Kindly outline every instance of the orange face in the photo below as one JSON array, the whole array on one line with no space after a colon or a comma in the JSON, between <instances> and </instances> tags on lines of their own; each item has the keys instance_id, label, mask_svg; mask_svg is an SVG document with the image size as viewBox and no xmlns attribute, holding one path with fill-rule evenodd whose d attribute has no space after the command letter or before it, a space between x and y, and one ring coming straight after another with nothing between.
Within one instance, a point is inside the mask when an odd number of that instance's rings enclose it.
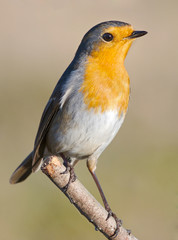
<instances>
[{"instance_id":1,"label":"orange face","mask_svg":"<svg viewBox=\"0 0 178 240\"><path fill-rule=\"evenodd\" d=\"M103 113L103 111L116 109L119 111L119 116L122 112L125 114L128 106L129 98L129 77L125 69L124 64L124 60L131 45L133 41L133 39L126 38L131 35L134 29L129 25L121 26L122 27L114 26L104 29L104 31L101 35L101 39L94 47L92 51L88 57L85 69L84 81L80 90L83 92L85 104L87 105L88 109L92 108L96 110L100 109ZM104 33L108 33L112 34L113 38L111 41L107 42L102 37Z\"/></svg>"}]
</instances>

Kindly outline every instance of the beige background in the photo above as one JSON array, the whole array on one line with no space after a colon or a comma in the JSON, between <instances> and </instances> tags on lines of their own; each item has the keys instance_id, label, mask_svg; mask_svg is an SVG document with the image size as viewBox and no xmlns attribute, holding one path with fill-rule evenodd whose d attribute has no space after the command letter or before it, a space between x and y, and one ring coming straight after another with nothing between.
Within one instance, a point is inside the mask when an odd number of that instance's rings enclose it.
<instances>
[{"instance_id":1,"label":"beige background","mask_svg":"<svg viewBox=\"0 0 178 240\"><path fill-rule=\"evenodd\" d=\"M72 206L62 193L40 172L34 175L22 184L11 186L8 182L11 173L31 150L42 111L58 79L72 59L82 37L94 25L105 20L122 20L130 23L138 30L147 30L149 34L135 41L126 59L126 67L130 75L132 92L128 113L125 121L117 137L99 159L97 174L112 208L123 221L125 227L131 230L139 239L150 240L178 240L178 105L178 26L178 1L152 0L103 0L87 1L77 0L72 1L48 0L0 0L0 75L0 107L1 111L0 124L0 154L1 158L0 177L1 196L0 201L0 230L2 239L8 240L53 239L83 239L87 240L96 239L104 239ZM85 162L81 162L76 168L77 175L86 187L101 201L95 186L85 166Z\"/></svg>"}]
</instances>

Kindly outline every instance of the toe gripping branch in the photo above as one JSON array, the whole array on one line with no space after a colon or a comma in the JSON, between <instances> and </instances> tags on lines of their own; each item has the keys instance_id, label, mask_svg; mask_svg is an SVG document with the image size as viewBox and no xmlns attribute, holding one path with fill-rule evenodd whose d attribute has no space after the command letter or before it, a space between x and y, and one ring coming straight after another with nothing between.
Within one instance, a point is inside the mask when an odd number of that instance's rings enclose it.
<instances>
[{"instance_id":1,"label":"toe gripping branch","mask_svg":"<svg viewBox=\"0 0 178 240\"><path fill-rule=\"evenodd\" d=\"M71 163L70 158L66 158L62 153L61 156L62 157L64 162L64 166L66 167L65 171L60 174L65 174L70 173L69 179L68 183L64 186L62 190L64 191L62 192L67 192L69 185L76 180L76 176L74 170L75 169L71 166L70 161Z\"/></svg>"},{"instance_id":2,"label":"toe gripping branch","mask_svg":"<svg viewBox=\"0 0 178 240\"><path fill-rule=\"evenodd\" d=\"M113 213L111 209L109 211L106 209L108 211L108 215L106 219L106 221L112 216L115 220L116 224L116 228L114 233L112 233L114 234L109 237L116 237L118 234L120 230L120 228L122 225L122 220L117 217L115 213Z\"/></svg>"}]
</instances>

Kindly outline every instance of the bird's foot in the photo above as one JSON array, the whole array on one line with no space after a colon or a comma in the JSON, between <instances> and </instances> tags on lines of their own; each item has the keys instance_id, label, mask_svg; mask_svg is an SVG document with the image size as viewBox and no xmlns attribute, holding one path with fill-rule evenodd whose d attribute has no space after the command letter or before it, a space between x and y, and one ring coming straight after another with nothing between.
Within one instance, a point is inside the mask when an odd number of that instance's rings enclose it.
<instances>
[{"instance_id":1,"label":"bird's foot","mask_svg":"<svg viewBox=\"0 0 178 240\"><path fill-rule=\"evenodd\" d=\"M67 166L65 171L60 174L67 174L69 171L69 175L70 174L68 183L62 188L63 192L66 192L68 189L69 185L75 181L76 180L76 176L74 170L74 168L68 164L68 166Z\"/></svg>"},{"instance_id":2,"label":"bird's foot","mask_svg":"<svg viewBox=\"0 0 178 240\"><path fill-rule=\"evenodd\" d=\"M109 208L110 209L106 209L108 213L106 220L106 221L112 216L115 220L116 224L116 228L112 236L110 237L116 237L118 234L120 230L120 228L122 225L122 220L117 218L116 214L112 212L113 211Z\"/></svg>"},{"instance_id":3,"label":"bird's foot","mask_svg":"<svg viewBox=\"0 0 178 240\"><path fill-rule=\"evenodd\" d=\"M63 160L63 164L66 168L63 173L62 171L61 174L66 174L70 171L71 165L70 164L71 160L70 157L65 157L62 153L61 156Z\"/></svg>"}]
</instances>

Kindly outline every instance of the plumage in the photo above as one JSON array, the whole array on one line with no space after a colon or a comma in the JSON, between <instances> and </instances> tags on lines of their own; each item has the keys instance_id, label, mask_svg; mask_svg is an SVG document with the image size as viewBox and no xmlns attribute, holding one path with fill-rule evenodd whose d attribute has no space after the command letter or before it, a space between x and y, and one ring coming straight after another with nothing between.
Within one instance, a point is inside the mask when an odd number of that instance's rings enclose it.
<instances>
[{"instance_id":1,"label":"plumage","mask_svg":"<svg viewBox=\"0 0 178 240\"><path fill-rule=\"evenodd\" d=\"M80 159L87 159L87 166L98 188L106 210L108 211L108 215L107 219L112 215L116 221L116 227L115 234L117 235L121 223L117 216L112 212L103 192L95 173L98 158L104 150L116 135L123 122L128 106L130 90L130 82L128 74L124 66L124 60L133 41L137 37L145 35L146 31L134 31L131 25L123 22L115 21L108 21L95 26L86 33L81 42L73 60L58 82L43 112L36 137L33 150L13 173L9 183L17 183L24 180L33 172L38 170L45 157L56 155L64 160L65 165L70 168L70 177L67 186L73 181L72 176L74 176L73 167Z\"/></svg>"},{"instance_id":2,"label":"plumage","mask_svg":"<svg viewBox=\"0 0 178 240\"><path fill-rule=\"evenodd\" d=\"M97 181L94 172L96 168L97 160L100 155L112 140L117 133L123 122L128 107L130 83L128 74L124 66L124 60L135 37L143 36L147 32L143 31L134 31L131 25L127 23L116 21L109 21L97 25L88 31L83 38L75 55L71 63L59 80L45 108L40 122L35 141L33 150L17 169L13 173L10 180L11 183L16 183L24 180L33 171L38 170L44 157L53 155L62 156L66 159L70 159L71 166L81 159L87 159L87 165L95 181Z\"/></svg>"}]
</instances>

